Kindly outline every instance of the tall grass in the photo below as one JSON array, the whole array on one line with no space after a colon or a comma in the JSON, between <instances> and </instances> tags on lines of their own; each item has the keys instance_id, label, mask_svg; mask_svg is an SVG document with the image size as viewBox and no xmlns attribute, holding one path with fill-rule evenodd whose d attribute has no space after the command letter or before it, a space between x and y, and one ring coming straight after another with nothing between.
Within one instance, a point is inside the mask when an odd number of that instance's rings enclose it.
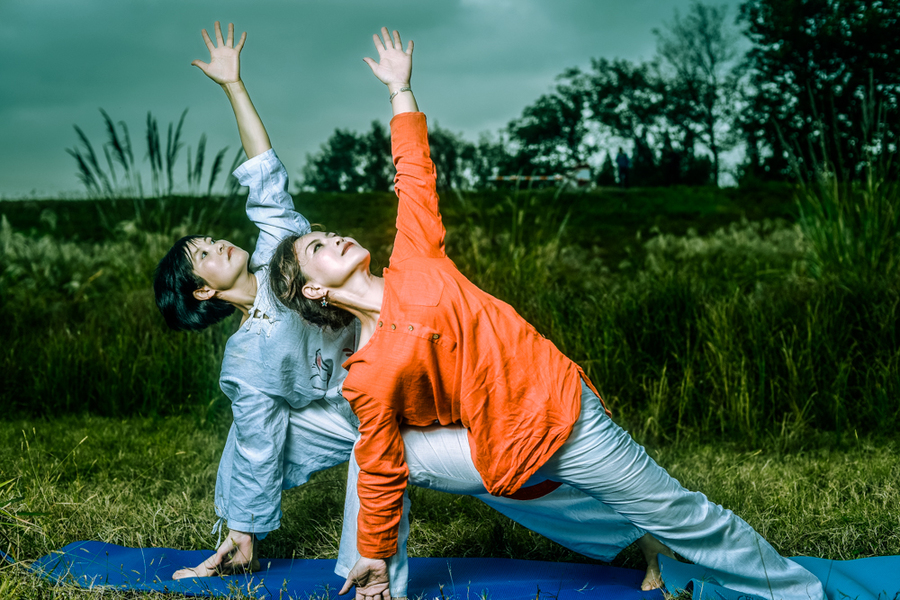
<instances>
[{"instance_id":1,"label":"tall grass","mask_svg":"<svg viewBox=\"0 0 900 600\"><path fill-rule=\"evenodd\" d=\"M685 236L642 227L625 248L606 248L587 215L597 199L587 196L545 196L529 193L444 199L450 256L472 280L511 304L587 371L619 418L644 440L736 439L746 443L799 444L813 431L890 433L900 413L900 305L896 284L875 288L817 276L809 259L811 242L801 225L779 220L737 221L703 235L689 230ZM99 415L176 414L188 409L203 419L228 406L216 383L223 344L237 323L231 320L200 335L167 332L153 304L149 281L156 262L178 236L190 232L214 234L250 248L255 234L251 226L220 225L244 221L239 203L211 205L192 215L192 224L165 225L174 213L158 203L149 203L144 220L111 225L108 237L93 241L62 238L52 230L28 234L5 223L0 228L0 309L8 316L0 344L0 400L12 413L44 415L86 411ZM297 198L312 219L357 237L374 251L373 263L387 264L394 200L390 195L303 195ZM63 214L41 225L70 222Z\"/></svg>"},{"instance_id":2,"label":"tall grass","mask_svg":"<svg viewBox=\"0 0 900 600\"><path fill-rule=\"evenodd\" d=\"M778 221L740 222L706 236L654 235L618 266L607 266L595 250L563 245L568 214L558 213L555 219L544 213L532 215L512 205L510 227L491 235L486 227L470 223L453 231L451 255L477 283L509 302L585 369L619 417L629 423L640 438L675 441L700 435L756 443L770 439L787 445L804 439L811 430L890 432L900 413L900 305L894 285L892 294L810 277L809 242L801 227Z\"/></svg>"},{"instance_id":3,"label":"tall grass","mask_svg":"<svg viewBox=\"0 0 900 600\"><path fill-rule=\"evenodd\" d=\"M789 155L800 184L799 205L801 213L800 225L810 244L811 271L816 277L840 281L846 285L892 288L900 279L900 170L895 160L896 152L895 144L900 131L896 106L890 111L877 99L872 87L863 101L860 121L863 161L857 170L841 169L851 174L844 180L838 180L836 165L842 157L829 156L825 138L826 129L820 121L817 144L810 140L809 153L811 164L803 166L797 158L799 151Z\"/></svg>"},{"instance_id":4,"label":"tall grass","mask_svg":"<svg viewBox=\"0 0 900 600\"><path fill-rule=\"evenodd\" d=\"M5 267L0 276L1 308L14 316L5 324L0 358L3 400L8 411L48 416L85 411L96 414L119 415L169 413L186 410L204 419L216 409L219 358L228 332L220 327L196 336L170 336L156 310L150 284L155 264L175 239L194 229L184 225L169 234L143 232L128 222L121 224L112 238L99 244L62 241L50 235L33 238L14 231L4 217L0 223L0 249Z\"/></svg>"}]
</instances>

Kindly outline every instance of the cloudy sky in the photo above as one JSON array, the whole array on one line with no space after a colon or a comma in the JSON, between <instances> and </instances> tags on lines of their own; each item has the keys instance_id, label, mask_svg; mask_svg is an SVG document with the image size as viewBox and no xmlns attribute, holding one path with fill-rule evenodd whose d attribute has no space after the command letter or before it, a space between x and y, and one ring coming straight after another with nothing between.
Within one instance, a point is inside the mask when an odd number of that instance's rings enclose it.
<instances>
[{"instance_id":1,"label":"cloudy sky","mask_svg":"<svg viewBox=\"0 0 900 600\"><path fill-rule=\"evenodd\" d=\"M239 140L225 95L189 62L209 58L199 32L219 20L249 34L242 55L242 76L289 174L296 179L308 153L315 152L336 127L364 131L375 118L386 123L390 116L385 88L373 78L361 57L374 54L371 35L384 25L415 41L413 86L421 109L441 126L475 141L480 131L497 132L553 84L555 76L572 65L586 67L592 57L651 59L656 49L652 30L671 20L676 9L686 12L689 0L0 0L0 198L59 196L81 191L74 160L64 151L78 142L72 124L82 126L98 152L106 137L99 107L128 124L138 160L147 152L143 139L147 112L151 110L163 129L189 107L184 130L184 144L195 147L201 133L208 135L207 157L225 145L236 151ZM721 0L734 18L740 0ZM175 179L184 183L185 147Z\"/></svg>"}]
</instances>

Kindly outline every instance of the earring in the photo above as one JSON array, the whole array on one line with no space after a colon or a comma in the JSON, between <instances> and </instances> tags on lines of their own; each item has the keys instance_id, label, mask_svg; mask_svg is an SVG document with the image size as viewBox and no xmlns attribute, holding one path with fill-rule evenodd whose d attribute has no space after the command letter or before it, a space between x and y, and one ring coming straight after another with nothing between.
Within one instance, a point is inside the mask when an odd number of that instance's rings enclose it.
<instances>
[{"instance_id":1,"label":"earring","mask_svg":"<svg viewBox=\"0 0 900 600\"><path fill-rule=\"evenodd\" d=\"M326 307L328 306L328 302L327 297L323 297L321 301L321 305L322 307Z\"/></svg>"}]
</instances>

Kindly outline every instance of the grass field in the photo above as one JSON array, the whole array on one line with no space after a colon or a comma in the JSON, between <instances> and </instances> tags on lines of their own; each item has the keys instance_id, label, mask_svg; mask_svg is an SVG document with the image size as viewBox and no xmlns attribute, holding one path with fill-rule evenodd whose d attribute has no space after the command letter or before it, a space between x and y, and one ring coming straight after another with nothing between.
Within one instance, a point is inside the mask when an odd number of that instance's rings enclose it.
<instances>
[{"instance_id":1,"label":"grass field","mask_svg":"<svg viewBox=\"0 0 900 600\"><path fill-rule=\"evenodd\" d=\"M198 428L191 418L114 418L82 416L0 423L0 480L0 521L3 549L22 559L34 559L78 539L98 539L122 545L209 548L216 542L209 532L214 517L212 501L216 465L225 432L221 427ZM781 553L847 559L877 555L900 554L900 465L896 464L897 442L824 437L803 450L784 452L765 447L750 452L730 444L695 443L651 448L651 454L687 487L703 491L714 501L734 510L764 535ZM413 489L409 553L421 556L483 556L591 562L514 524L476 500ZM261 543L261 556L335 558L342 511L344 468L319 473L308 485L284 493L284 526ZM57 589L13 566L0 568L2 598L96 598L96 593L71 588ZM629 547L613 564L642 569L640 557ZM128 597L107 592L102 597Z\"/></svg>"},{"instance_id":2,"label":"grass field","mask_svg":"<svg viewBox=\"0 0 900 600\"><path fill-rule=\"evenodd\" d=\"M888 275L875 282L827 275L813 267L811 241L797 220L792 188L775 186L748 190L684 188L557 194L550 190L443 196L450 255L473 281L511 304L589 373L621 423L679 480L742 515L784 554L847 558L900 553L900 535L896 423L900 412L900 283ZM150 278L156 262L174 240L186 233L208 233L251 248L255 234L244 220L242 202L173 198L163 200L0 202L0 307L6 320L0 336L0 397L5 411L0 423L0 549L26 562L80 538L124 544L209 548L215 470L230 418L229 404L217 387L219 360L234 320L195 336L168 332L153 305ZM586 560L501 518L474 500L414 490L410 554L440 556L493 556L553 560ZM284 527L266 539L260 551L267 556L335 557L344 475L337 469L319 474L308 486L286 493ZM310 220L358 239L371 249L376 269L385 265L393 234L394 198L387 194L299 195L295 201ZM88 592L53 588L10 566L0 568L0 598L87 598ZM640 568L639 556L629 548L615 563Z\"/></svg>"}]
</instances>

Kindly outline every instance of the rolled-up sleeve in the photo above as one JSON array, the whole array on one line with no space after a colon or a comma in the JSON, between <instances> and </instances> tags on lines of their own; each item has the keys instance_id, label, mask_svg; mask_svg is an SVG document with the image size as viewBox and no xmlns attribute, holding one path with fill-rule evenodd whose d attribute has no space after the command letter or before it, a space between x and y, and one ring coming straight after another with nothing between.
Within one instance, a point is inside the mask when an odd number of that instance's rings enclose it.
<instances>
[{"instance_id":1,"label":"rolled-up sleeve","mask_svg":"<svg viewBox=\"0 0 900 600\"><path fill-rule=\"evenodd\" d=\"M260 230L259 239L249 267L252 272L267 263L278 243L289 235L304 234L310 231L310 225L307 219L295 210L293 200L288 191L288 176L286 170L274 151L271 149L247 161L232 173L243 185L249 188L246 209L247 216Z\"/></svg>"},{"instance_id":2,"label":"rolled-up sleeve","mask_svg":"<svg viewBox=\"0 0 900 600\"><path fill-rule=\"evenodd\" d=\"M353 450L360 470L357 487L361 507L358 518L358 533L357 546L360 554L368 558L389 558L397 552L399 529L403 512L403 496L407 484L409 472L404 456L404 448L398 415L388 406L366 395L344 387L344 393L360 420L360 439Z\"/></svg>"},{"instance_id":3,"label":"rolled-up sleeve","mask_svg":"<svg viewBox=\"0 0 900 600\"><path fill-rule=\"evenodd\" d=\"M235 378L223 378L220 383L224 392L231 398L234 420L219 468L216 487L216 508L218 516L226 519L230 528L240 531L258 533L271 531L280 527L284 445L288 430L290 407L283 400L270 397L245 382Z\"/></svg>"},{"instance_id":4,"label":"rolled-up sleeve","mask_svg":"<svg viewBox=\"0 0 900 600\"><path fill-rule=\"evenodd\" d=\"M439 199L436 189L436 171L430 156L426 120L424 113L404 113L394 117L391 122L392 155L396 167L395 190L398 200L397 232L391 258L392 266L411 256L421 256L438 258L446 256L444 241L446 233L439 210Z\"/></svg>"}]
</instances>

